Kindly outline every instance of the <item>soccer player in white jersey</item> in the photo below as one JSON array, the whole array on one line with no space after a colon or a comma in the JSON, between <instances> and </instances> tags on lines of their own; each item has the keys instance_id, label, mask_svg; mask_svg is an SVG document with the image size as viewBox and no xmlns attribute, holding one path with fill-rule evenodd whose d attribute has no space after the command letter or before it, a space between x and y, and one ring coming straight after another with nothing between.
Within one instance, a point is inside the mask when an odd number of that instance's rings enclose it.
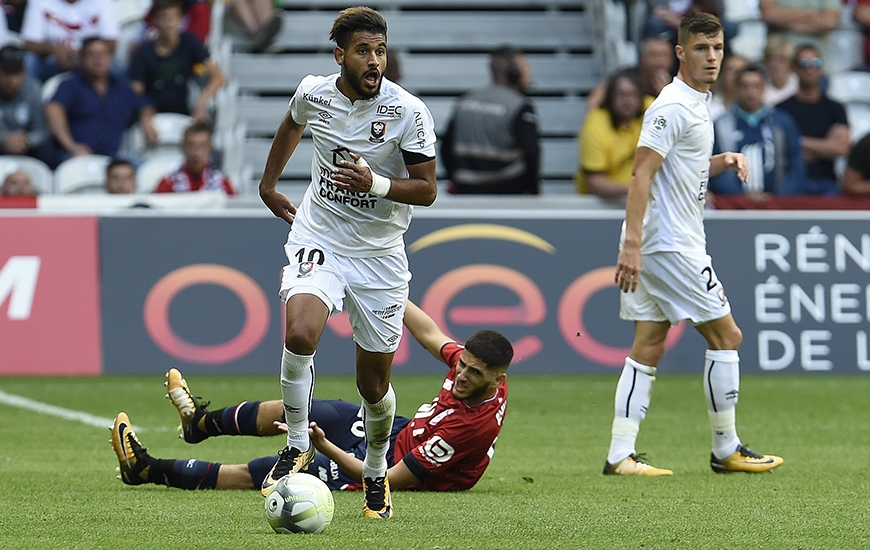
<instances>
[{"instance_id":1,"label":"soccer player in white jersey","mask_svg":"<svg viewBox=\"0 0 870 550\"><path fill-rule=\"evenodd\" d=\"M709 115L710 87L718 76L725 42L720 21L708 13L687 14L680 24L676 52L680 65L677 75L645 113L628 194L615 280L621 291L620 318L635 321L635 339L617 385L611 443L603 474L650 476L673 475L673 471L652 466L639 459L635 448L639 428L649 406L656 367L664 353L669 326L687 318L708 342L704 371L704 385L712 433L711 467L716 472L765 472L782 464L781 457L758 454L742 444L736 432L735 411L739 387L738 349L743 337L731 314L730 306L707 253L703 216L708 177L732 168L744 182L748 176L747 161L743 154L728 152L713 156L713 127Z\"/></svg>"},{"instance_id":2,"label":"soccer player in white jersey","mask_svg":"<svg viewBox=\"0 0 870 550\"><path fill-rule=\"evenodd\" d=\"M356 382L361 397L367 448L363 467L364 517L389 518L393 513L388 481L386 456L395 410L395 395L389 380L393 356L399 345L410 276L403 238L411 217L412 205L431 205L436 198L435 135L432 116L422 101L382 76L387 64L387 25L381 14L369 8L354 7L343 10L334 21L330 34L340 72L326 76L306 76L299 85L273 141L259 187L260 197L274 214L292 224L285 248L289 263L284 269L279 293L286 304L286 330L281 372L281 386L288 432L287 445L261 487L265 495L279 478L304 468L315 456L309 436L309 413L314 383L313 357L329 316L340 312L343 304L347 307L356 345ZM298 209L275 188L280 175L308 125L314 144L310 184Z\"/></svg>"}]
</instances>

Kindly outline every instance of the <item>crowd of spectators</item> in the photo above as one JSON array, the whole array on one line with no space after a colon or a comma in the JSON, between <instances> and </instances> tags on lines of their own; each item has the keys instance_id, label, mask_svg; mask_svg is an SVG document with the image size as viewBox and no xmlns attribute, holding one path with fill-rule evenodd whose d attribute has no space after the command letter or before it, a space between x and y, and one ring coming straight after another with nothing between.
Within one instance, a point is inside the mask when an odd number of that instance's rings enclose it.
<instances>
[{"instance_id":1,"label":"crowd of spectators","mask_svg":"<svg viewBox=\"0 0 870 550\"><path fill-rule=\"evenodd\" d=\"M758 64L729 50L731 23L726 21L726 53L710 107L715 132L716 152L729 150L742 152L750 162L750 179L741 183L730 171L711 179L708 190L714 195L742 195L757 203L779 196L808 195L870 195L870 136L851 135L845 106L831 98L827 92L830 76L825 70L825 58L842 54L831 50L830 33L841 25L841 0L758 0L759 13L769 31L763 52L757 52ZM627 186L634 150L626 143L637 139L633 125L615 107L619 102L604 100L604 91L624 87L626 94L630 89L627 83L626 70L611 75L587 97L587 116L578 136L580 163L576 177L579 192L609 199L620 195L617 185ZM665 41L671 52L679 19L693 9L723 15L721 1L648 0L648 15L639 47L638 66L632 70L636 75L653 74L661 68L653 65L654 56L648 55L652 40ZM850 69L870 71L870 0L847 0L853 7L854 21L865 33L864 64ZM642 93L656 97L656 87L644 87ZM643 104L631 120L638 121L648 103ZM631 98L638 106L636 91Z\"/></svg>"},{"instance_id":2,"label":"crowd of spectators","mask_svg":"<svg viewBox=\"0 0 870 550\"><path fill-rule=\"evenodd\" d=\"M146 148L159 140L153 120L156 113L178 113L192 117L181 148L185 164L154 188L159 191L191 191L216 187L232 195L235 187L213 162L212 124L216 116L214 97L226 80L206 45L210 29L210 3L206 0L155 0L141 23L141 34L128 52L117 52L120 27L115 0L31 0L7 2L0 14L0 43L12 38L0 51L0 155L32 155L53 169L70 157L101 154L116 160L111 165L121 176L107 176L105 189L135 189L135 174L144 152L125 150L123 141L134 124L141 134ZM745 154L754 168L747 183L720 176L709 183L713 194L744 194L756 202L783 195L868 194L870 171L855 152L870 148L870 142L850 133L845 107L829 97L825 60L830 54L829 34L841 24L841 0L758 0L758 11L769 31L764 50L749 58L731 52L729 42L737 33L737 25L725 19L726 55L711 103L717 150L738 150ZM442 139L440 162L446 167L449 192L460 194L540 193L540 148L535 102L525 95L532 74L522 52L505 47L491 54L492 85L460 96ZM578 131L579 165L575 176L578 192L614 200L624 196L631 176L634 151L644 111L675 74L675 30L684 14L699 10L725 16L723 0L644 0L648 10L638 45L638 66L611 73L586 96L586 117ZM281 28L282 15L270 0L233 0L230 10L254 53L268 50ZM870 59L870 0L846 0L852 4L855 23L866 32L865 59Z\"/></svg>"},{"instance_id":3,"label":"crowd of spectators","mask_svg":"<svg viewBox=\"0 0 870 550\"><path fill-rule=\"evenodd\" d=\"M187 141L178 151L186 159L203 157L186 165L192 181L206 181L206 185L194 183L190 190L209 188L214 177L212 134L215 95L224 84L224 75L206 47L211 23L211 8L208 0L155 0L149 10L136 25L137 37L128 51L118 51L121 28L117 0L30 0L5 2L0 17L0 95L0 155L31 156L53 170L72 157L97 155L110 158L104 189L108 193L131 193L136 191L136 171L160 137L153 121L156 113L178 113L191 116L193 136L206 144L192 145ZM263 51L271 44L280 28L280 15L268 0L268 16L260 17L261 8L253 10L258 23L250 27L256 38L250 44L251 51ZM38 194L25 169L16 169L8 174L0 174L4 196ZM246 18L251 12L247 0L236 0L232 13ZM132 149L130 135L135 131L144 137L142 150ZM233 194L232 183L221 173L218 188Z\"/></svg>"}]
</instances>

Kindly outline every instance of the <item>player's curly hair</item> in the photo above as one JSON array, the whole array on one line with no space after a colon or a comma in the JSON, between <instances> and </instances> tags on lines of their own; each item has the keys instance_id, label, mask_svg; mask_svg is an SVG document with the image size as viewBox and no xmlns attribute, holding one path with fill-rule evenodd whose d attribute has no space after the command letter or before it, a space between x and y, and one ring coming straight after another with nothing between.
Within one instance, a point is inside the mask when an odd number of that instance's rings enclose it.
<instances>
[{"instance_id":1,"label":"player's curly hair","mask_svg":"<svg viewBox=\"0 0 870 550\"><path fill-rule=\"evenodd\" d=\"M717 16L704 12L690 12L681 21L678 30L678 44L685 47L691 36L696 34L713 35L723 31L722 23Z\"/></svg>"},{"instance_id":2,"label":"player's curly hair","mask_svg":"<svg viewBox=\"0 0 870 550\"><path fill-rule=\"evenodd\" d=\"M488 369L502 371L508 368L512 360L514 352L511 343L505 336L498 332L491 330L482 330L473 334L465 343L465 348L476 357L485 363Z\"/></svg>"},{"instance_id":3,"label":"player's curly hair","mask_svg":"<svg viewBox=\"0 0 870 550\"><path fill-rule=\"evenodd\" d=\"M357 32L364 32L376 34L383 34L386 39L387 32L387 24L385 18L375 10L368 7L360 6L344 9L334 21L329 37L333 41L341 48L346 48L352 35Z\"/></svg>"}]
</instances>

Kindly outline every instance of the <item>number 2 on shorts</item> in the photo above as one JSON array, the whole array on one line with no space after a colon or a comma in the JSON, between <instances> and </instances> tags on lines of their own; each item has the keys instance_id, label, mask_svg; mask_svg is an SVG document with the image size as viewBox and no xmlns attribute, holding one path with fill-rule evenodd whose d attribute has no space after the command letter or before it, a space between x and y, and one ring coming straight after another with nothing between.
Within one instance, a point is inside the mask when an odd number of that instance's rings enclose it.
<instances>
[{"instance_id":1,"label":"number 2 on shorts","mask_svg":"<svg viewBox=\"0 0 870 550\"><path fill-rule=\"evenodd\" d=\"M707 277L706 287L708 291L712 290L714 288L718 285L718 282L713 280L713 271L711 265L701 270L702 275L706 273Z\"/></svg>"}]
</instances>

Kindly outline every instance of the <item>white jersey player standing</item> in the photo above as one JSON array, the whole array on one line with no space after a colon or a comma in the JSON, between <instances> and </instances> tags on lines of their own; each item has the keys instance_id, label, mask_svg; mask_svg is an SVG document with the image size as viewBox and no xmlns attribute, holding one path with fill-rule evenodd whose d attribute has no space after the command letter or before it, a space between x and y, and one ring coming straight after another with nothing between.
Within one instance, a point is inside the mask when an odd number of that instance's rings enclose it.
<instances>
[{"instance_id":1,"label":"white jersey player standing","mask_svg":"<svg viewBox=\"0 0 870 550\"><path fill-rule=\"evenodd\" d=\"M710 87L719 73L724 47L722 25L716 17L703 12L687 15L680 24L676 52L680 64L677 76L667 85L645 113L629 189L615 281L621 290L620 318L635 321L635 338L617 385L611 443L603 474L650 476L674 475L672 470L657 468L639 460L635 447L640 425L649 407L656 368L665 351L665 342L670 326L687 318L707 341L704 374L704 385L712 434L711 468L716 472L765 472L782 464L781 457L757 454L741 443L736 430L735 410L739 389L739 351L742 335L732 316L730 306L706 250L703 216L708 178L732 168L744 182L748 176L747 161L743 154L728 152L713 156L713 128L709 113Z\"/></svg>"},{"instance_id":2,"label":"white jersey player standing","mask_svg":"<svg viewBox=\"0 0 870 550\"><path fill-rule=\"evenodd\" d=\"M389 381L393 356L399 344L410 277L403 238L411 217L412 205L431 205L436 198L435 137L433 119L423 102L382 76L387 64L387 25L383 17L371 8L355 7L343 10L335 20L330 35L340 73L304 78L290 101L290 107L274 138L258 192L270 211L293 225L284 248L289 261L283 272L280 295L286 303L286 330L281 372L281 386L288 432L287 445L263 485L264 495L282 476L299 471L311 461L315 453L309 437L309 412L314 383L313 357L329 316L340 312L343 304L347 307L356 345L356 381L361 398L367 449L363 467L364 517L389 518L393 513L388 482L386 454L395 410L395 395ZM275 188L282 170L300 141L304 127L309 126L314 144L310 184L298 209Z\"/></svg>"}]
</instances>

